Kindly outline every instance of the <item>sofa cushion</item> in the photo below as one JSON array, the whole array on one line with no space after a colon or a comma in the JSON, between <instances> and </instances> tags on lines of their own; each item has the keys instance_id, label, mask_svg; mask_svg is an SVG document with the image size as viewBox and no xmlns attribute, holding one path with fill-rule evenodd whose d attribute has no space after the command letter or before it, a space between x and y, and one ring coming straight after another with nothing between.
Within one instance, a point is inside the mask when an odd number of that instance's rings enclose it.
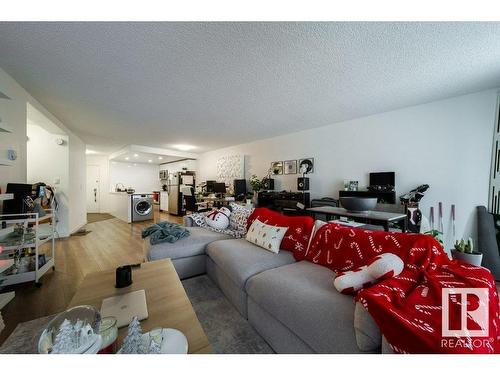
<instances>
[{"instance_id":1,"label":"sofa cushion","mask_svg":"<svg viewBox=\"0 0 500 375\"><path fill-rule=\"evenodd\" d=\"M249 280L246 288L249 299L257 304L289 329L316 352L321 353L356 353L360 351L356 343L354 328L354 310L355 306L352 296L348 296L338 293L333 286L334 273L326 268L303 260L294 264L287 265L260 273Z\"/></svg>"},{"instance_id":2,"label":"sofa cushion","mask_svg":"<svg viewBox=\"0 0 500 375\"><path fill-rule=\"evenodd\" d=\"M308 247L309 241L314 224L314 220L308 216L286 216L266 208L256 208L248 218L248 228L252 224L255 219L259 219L260 221L269 225L284 227L288 227L288 229L281 244L280 249L293 252L298 251L304 251Z\"/></svg>"},{"instance_id":3,"label":"sofa cushion","mask_svg":"<svg viewBox=\"0 0 500 375\"><path fill-rule=\"evenodd\" d=\"M356 341L360 350L365 351L374 351L380 349L382 342L382 336L379 328L369 313L360 302L356 302L355 308L354 323Z\"/></svg>"},{"instance_id":4,"label":"sofa cushion","mask_svg":"<svg viewBox=\"0 0 500 375\"><path fill-rule=\"evenodd\" d=\"M231 239L232 237L227 235L215 232L199 227L189 227L190 236L177 241L174 243L162 243L148 246L150 240L147 240L144 244L147 248L147 259L151 261L167 258L175 259L188 257L205 254L205 249L208 243L219 240Z\"/></svg>"},{"instance_id":5,"label":"sofa cushion","mask_svg":"<svg viewBox=\"0 0 500 375\"><path fill-rule=\"evenodd\" d=\"M244 290L247 280L251 277L263 271L296 262L290 252L281 252L277 254L267 251L243 239L232 239L230 240L218 241L210 243L207 247L207 254L215 264L221 268L231 280L243 290Z\"/></svg>"}]
</instances>

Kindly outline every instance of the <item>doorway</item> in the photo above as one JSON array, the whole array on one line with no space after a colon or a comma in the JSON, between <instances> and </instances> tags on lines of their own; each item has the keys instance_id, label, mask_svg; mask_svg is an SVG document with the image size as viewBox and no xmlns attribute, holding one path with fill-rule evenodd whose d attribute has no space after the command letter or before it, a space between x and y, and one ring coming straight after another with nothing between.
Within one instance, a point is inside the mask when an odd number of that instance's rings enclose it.
<instances>
[{"instance_id":1,"label":"doorway","mask_svg":"<svg viewBox=\"0 0 500 375\"><path fill-rule=\"evenodd\" d=\"M87 213L100 213L100 191L99 191L100 173L99 166L95 165L87 165L87 200Z\"/></svg>"}]
</instances>

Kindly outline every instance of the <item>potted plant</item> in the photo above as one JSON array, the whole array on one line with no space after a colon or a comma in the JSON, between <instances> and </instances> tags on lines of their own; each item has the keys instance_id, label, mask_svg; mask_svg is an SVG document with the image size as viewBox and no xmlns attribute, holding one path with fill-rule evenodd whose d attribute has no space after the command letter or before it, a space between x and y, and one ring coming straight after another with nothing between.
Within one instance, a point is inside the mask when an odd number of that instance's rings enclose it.
<instances>
[{"instance_id":1,"label":"potted plant","mask_svg":"<svg viewBox=\"0 0 500 375\"><path fill-rule=\"evenodd\" d=\"M454 259L460 260L475 266L481 266L483 254L474 250L473 240L469 237L468 241L464 241L464 239L455 242L454 248L452 251L452 255Z\"/></svg>"},{"instance_id":2,"label":"potted plant","mask_svg":"<svg viewBox=\"0 0 500 375\"><path fill-rule=\"evenodd\" d=\"M262 189L263 185L263 183L261 179L259 179L255 174L253 175L252 175L249 182L251 187L253 191L253 202L256 206L257 204L258 198L258 194L261 189Z\"/></svg>"},{"instance_id":3,"label":"potted plant","mask_svg":"<svg viewBox=\"0 0 500 375\"><path fill-rule=\"evenodd\" d=\"M444 245L442 238L443 233L435 229L431 229L431 230L424 232L424 234L429 235L436 239L441 245L441 246L445 246Z\"/></svg>"}]
</instances>

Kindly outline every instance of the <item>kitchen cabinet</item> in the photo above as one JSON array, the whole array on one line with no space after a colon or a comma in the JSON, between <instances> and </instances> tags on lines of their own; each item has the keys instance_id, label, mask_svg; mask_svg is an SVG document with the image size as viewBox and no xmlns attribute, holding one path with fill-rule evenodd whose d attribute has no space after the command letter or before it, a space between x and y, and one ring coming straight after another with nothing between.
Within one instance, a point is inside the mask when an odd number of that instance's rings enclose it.
<instances>
[{"instance_id":1,"label":"kitchen cabinet","mask_svg":"<svg viewBox=\"0 0 500 375\"><path fill-rule=\"evenodd\" d=\"M166 191L161 191L160 194L160 211L168 211L168 192Z\"/></svg>"}]
</instances>

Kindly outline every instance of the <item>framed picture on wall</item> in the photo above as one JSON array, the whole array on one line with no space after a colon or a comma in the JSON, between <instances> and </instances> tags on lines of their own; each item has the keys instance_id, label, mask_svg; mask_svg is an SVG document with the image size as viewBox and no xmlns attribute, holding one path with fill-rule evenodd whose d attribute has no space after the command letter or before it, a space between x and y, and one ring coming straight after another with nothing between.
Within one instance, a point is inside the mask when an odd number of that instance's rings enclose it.
<instances>
[{"instance_id":1,"label":"framed picture on wall","mask_svg":"<svg viewBox=\"0 0 500 375\"><path fill-rule=\"evenodd\" d=\"M297 160L287 160L285 161L284 162L284 174L297 174Z\"/></svg>"},{"instance_id":2,"label":"framed picture on wall","mask_svg":"<svg viewBox=\"0 0 500 375\"><path fill-rule=\"evenodd\" d=\"M299 159L298 172L301 174L309 174L314 173L314 158L305 158L303 159Z\"/></svg>"},{"instance_id":3,"label":"framed picture on wall","mask_svg":"<svg viewBox=\"0 0 500 375\"><path fill-rule=\"evenodd\" d=\"M279 175L283 174L283 162L281 161L276 161L271 163L271 173L274 175Z\"/></svg>"}]
</instances>

